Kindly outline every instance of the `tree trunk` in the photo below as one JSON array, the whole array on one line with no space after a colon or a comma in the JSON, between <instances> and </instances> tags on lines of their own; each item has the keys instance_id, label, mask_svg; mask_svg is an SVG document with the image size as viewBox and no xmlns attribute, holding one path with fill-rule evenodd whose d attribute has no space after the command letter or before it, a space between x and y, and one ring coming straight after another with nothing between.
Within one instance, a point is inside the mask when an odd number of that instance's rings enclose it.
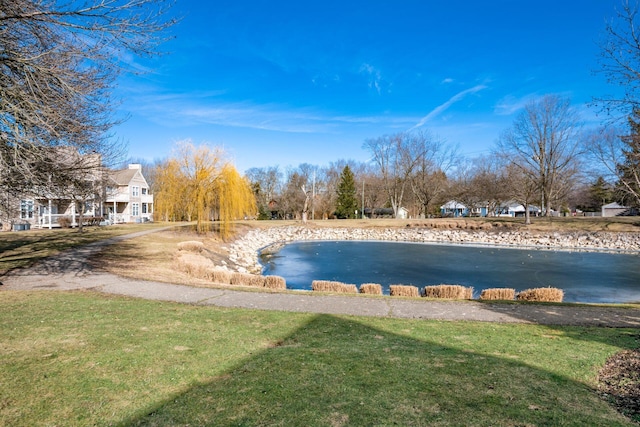
<instances>
[{"instance_id":1,"label":"tree trunk","mask_svg":"<svg viewBox=\"0 0 640 427\"><path fill-rule=\"evenodd\" d=\"M78 232L81 233L83 232L83 219L84 203L82 202L80 202L80 208L78 212ZM76 203L75 200L74 203Z\"/></svg>"}]
</instances>

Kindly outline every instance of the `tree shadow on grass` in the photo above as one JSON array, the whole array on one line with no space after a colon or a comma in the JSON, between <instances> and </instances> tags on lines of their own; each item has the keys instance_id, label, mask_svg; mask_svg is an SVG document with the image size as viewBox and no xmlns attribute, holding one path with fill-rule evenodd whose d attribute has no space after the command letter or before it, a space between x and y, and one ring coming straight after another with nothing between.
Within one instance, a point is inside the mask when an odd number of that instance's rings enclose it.
<instances>
[{"instance_id":1,"label":"tree shadow on grass","mask_svg":"<svg viewBox=\"0 0 640 427\"><path fill-rule=\"evenodd\" d=\"M485 302L479 301L481 308L501 314L506 318L513 318L537 324L552 325L562 325L627 328L640 328L640 308L611 305L600 305L573 303L512 302Z\"/></svg>"},{"instance_id":2,"label":"tree shadow on grass","mask_svg":"<svg viewBox=\"0 0 640 427\"><path fill-rule=\"evenodd\" d=\"M206 383L195 385L183 392L147 409L138 417L122 421L122 426L196 425L237 426L273 425L293 426L392 425L553 425L598 426L633 425L619 415L583 383L563 375L562 367L536 367L530 355L508 353L516 347L508 345L510 340L528 339L552 360L557 357L582 357L582 352L607 352L593 340L573 341L554 348L554 342L543 336L517 337L519 329L505 326L495 337L487 335L484 325L480 333L474 332L473 324L408 321L377 319L367 323L377 327L367 326L349 318L320 315L285 339L239 363L236 367ZM446 333L433 331L447 327ZM557 351L569 353L564 356Z\"/></svg>"}]
</instances>

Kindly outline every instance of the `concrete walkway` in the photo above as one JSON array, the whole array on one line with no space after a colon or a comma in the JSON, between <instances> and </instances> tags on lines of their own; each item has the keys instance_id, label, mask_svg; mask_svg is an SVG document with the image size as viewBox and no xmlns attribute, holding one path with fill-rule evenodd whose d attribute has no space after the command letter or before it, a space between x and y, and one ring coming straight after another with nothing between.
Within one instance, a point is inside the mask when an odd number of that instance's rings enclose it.
<instances>
[{"instance_id":1,"label":"concrete walkway","mask_svg":"<svg viewBox=\"0 0 640 427\"><path fill-rule=\"evenodd\" d=\"M604 326L613 327L640 327L640 310L617 307L605 307L570 305L518 304L438 301L428 300L362 296L318 295L308 291L279 293L205 288L129 279L111 274L93 271L87 261L89 257L110 244L162 230L156 229L113 238L64 252L41 262L27 270L15 271L1 278L0 291L41 290L91 290L104 293L154 300L209 306L346 315L371 316L422 319L457 320L556 325Z\"/></svg>"}]
</instances>

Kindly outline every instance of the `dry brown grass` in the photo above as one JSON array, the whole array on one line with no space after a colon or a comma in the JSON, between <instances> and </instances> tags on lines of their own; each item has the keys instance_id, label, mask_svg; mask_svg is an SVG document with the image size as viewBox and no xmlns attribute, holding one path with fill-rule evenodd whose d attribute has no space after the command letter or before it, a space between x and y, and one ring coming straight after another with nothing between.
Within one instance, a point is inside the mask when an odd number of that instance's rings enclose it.
<instances>
[{"instance_id":1,"label":"dry brown grass","mask_svg":"<svg viewBox=\"0 0 640 427\"><path fill-rule=\"evenodd\" d=\"M523 218L492 217L490 218L452 218L416 219L374 219L334 220L321 220L309 221L305 226L311 228L361 228L365 229L382 228L428 227L442 229L497 230L507 230L511 231L521 229L544 232L553 231L585 231L592 232L601 231L634 232L640 231L640 220L636 217L616 217L612 218L590 217L576 217L532 218L532 225L525 226ZM240 221L238 229L244 231L253 228L270 228L270 227L303 225L301 221L294 221Z\"/></svg>"},{"instance_id":2,"label":"dry brown grass","mask_svg":"<svg viewBox=\"0 0 640 427\"><path fill-rule=\"evenodd\" d=\"M418 287L410 285L390 285L390 296L413 297L419 297L419 291Z\"/></svg>"},{"instance_id":3,"label":"dry brown grass","mask_svg":"<svg viewBox=\"0 0 640 427\"><path fill-rule=\"evenodd\" d=\"M277 276L265 276L264 279L264 286L265 288L274 289L286 289L286 281L283 277Z\"/></svg>"},{"instance_id":4,"label":"dry brown grass","mask_svg":"<svg viewBox=\"0 0 640 427\"><path fill-rule=\"evenodd\" d=\"M325 292L346 293L357 293L358 291L356 285L352 284L347 284L340 282L335 281L317 280L312 281L312 290L315 291Z\"/></svg>"},{"instance_id":5,"label":"dry brown grass","mask_svg":"<svg viewBox=\"0 0 640 427\"><path fill-rule=\"evenodd\" d=\"M515 289L507 288L491 288L489 289L484 289L481 293L479 300L515 300Z\"/></svg>"},{"instance_id":6,"label":"dry brown grass","mask_svg":"<svg viewBox=\"0 0 640 427\"><path fill-rule=\"evenodd\" d=\"M382 288L380 284L369 283L361 284L361 285L359 289L359 292L363 294L382 295Z\"/></svg>"},{"instance_id":7,"label":"dry brown grass","mask_svg":"<svg viewBox=\"0 0 640 427\"><path fill-rule=\"evenodd\" d=\"M199 241L182 241L184 242L179 242L177 246L179 251L186 251L190 252L199 253L203 251L204 250L204 246L203 242Z\"/></svg>"},{"instance_id":8,"label":"dry brown grass","mask_svg":"<svg viewBox=\"0 0 640 427\"><path fill-rule=\"evenodd\" d=\"M556 288L546 287L548 288L539 288L529 289L519 292L517 296L517 300L522 301L549 302L562 302L564 294L563 290Z\"/></svg>"},{"instance_id":9,"label":"dry brown grass","mask_svg":"<svg viewBox=\"0 0 640 427\"><path fill-rule=\"evenodd\" d=\"M448 299L472 299L473 295L473 287L464 287L460 285L452 285L442 284L440 285L426 286L423 291L422 295L427 298Z\"/></svg>"}]
</instances>

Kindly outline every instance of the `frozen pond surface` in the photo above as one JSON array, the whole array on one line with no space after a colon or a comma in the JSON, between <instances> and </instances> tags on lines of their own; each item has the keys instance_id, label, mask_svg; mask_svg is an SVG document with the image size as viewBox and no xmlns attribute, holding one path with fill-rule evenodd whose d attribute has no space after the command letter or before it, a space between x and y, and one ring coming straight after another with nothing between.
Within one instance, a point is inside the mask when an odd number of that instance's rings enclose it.
<instances>
[{"instance_id":1,"label":"frozen pond surface","mask_svg":"<svg viewBox=\"0 0 640 427\"><path fill-rule=\"evenodd\" d=\"M388 294L388 286L392 284L410 284L420 287L444 283L473 287L476 298L482 289L497 287L514 288L518 291L534 287L552 286L564 289L566 302L595 302L616 303L640 301L640 255L621 254L510 249L506 248L368 241L304 241L287 244L275 254L260 256L264 267L263 273L282 276L286 279L288 288L310 290L312 280L332 280L359 285L363 283L378 283L382 285L384 294Z\"/></svg>"}]
</instances>

